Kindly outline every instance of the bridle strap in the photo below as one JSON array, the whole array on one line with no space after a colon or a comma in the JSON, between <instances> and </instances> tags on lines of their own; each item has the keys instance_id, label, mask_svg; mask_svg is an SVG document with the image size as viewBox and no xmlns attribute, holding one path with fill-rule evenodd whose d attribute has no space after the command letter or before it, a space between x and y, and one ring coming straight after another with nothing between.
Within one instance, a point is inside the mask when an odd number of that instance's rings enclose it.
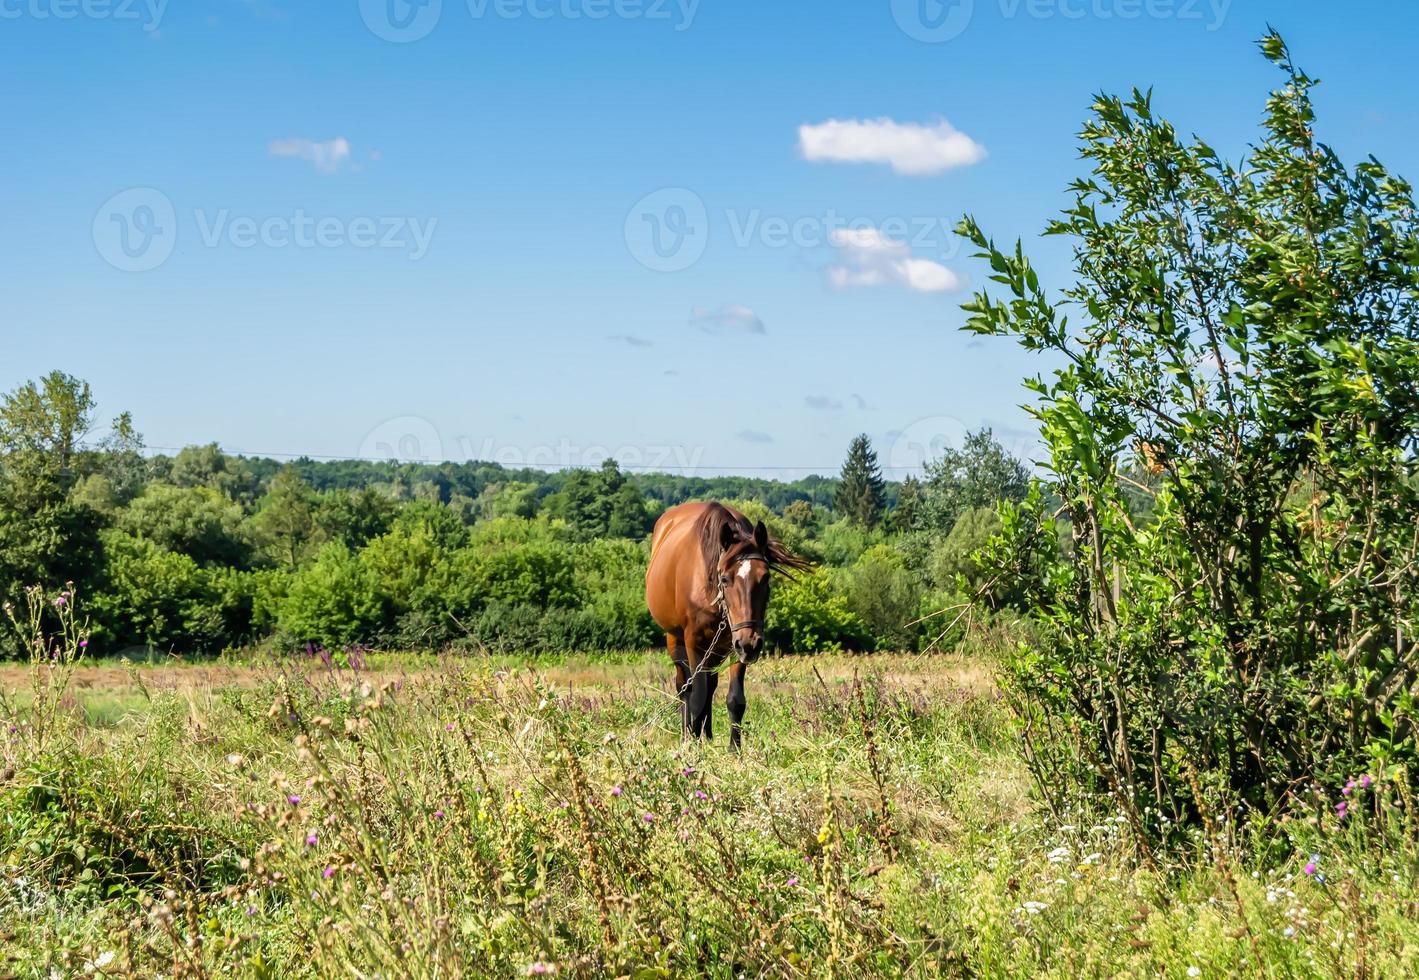
<instances>
[{"instance_id":1,"label":"bridle strap","mask_svg":"<svg viewBox=\"0 0 1419 980\"><path fill-rule=\"evenodd\" d=\"M727 623L731 634L741 629L750 628L761 630L765 629L765 621L757 619L746 620L738 623L733 622L730 616L723 586L719 584L717 594L717 603L721 611L722 621ZM733 560L737 563L754 560L764 561L767 565L768 559L758 552L742 554Z\"/></svg>"}]
</instances>

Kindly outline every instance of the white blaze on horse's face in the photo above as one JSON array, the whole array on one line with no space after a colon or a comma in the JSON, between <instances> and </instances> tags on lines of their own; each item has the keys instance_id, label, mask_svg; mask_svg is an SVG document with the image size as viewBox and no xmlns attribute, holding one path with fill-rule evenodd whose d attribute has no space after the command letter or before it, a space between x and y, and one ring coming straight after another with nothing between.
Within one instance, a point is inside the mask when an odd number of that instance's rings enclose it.
<instances>
[{"instance_id":1,"label":"white blaze on horse's face","mask_svg":"<svg viewBox=\"0 0 1419 980\"><path fill-rule=\"evenodd\" d=\"M746 559L740 562L737 574L740 579L747 579L753 570L751 561Z\"/></svg>"}]
</instances>

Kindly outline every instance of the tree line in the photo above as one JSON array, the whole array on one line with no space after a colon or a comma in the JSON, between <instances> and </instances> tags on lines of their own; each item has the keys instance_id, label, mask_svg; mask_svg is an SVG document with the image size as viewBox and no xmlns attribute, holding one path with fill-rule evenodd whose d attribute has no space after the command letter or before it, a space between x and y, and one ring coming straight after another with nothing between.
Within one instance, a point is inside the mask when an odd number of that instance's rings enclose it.
<instances>
[{"instance_id":1,"label":"tree line","mask_svg":"<svg viewBox=\"0 0 1419 980\"><path fill-rule=\"evenodd\" d=\"M642 580L653 521L665 507L690 499L728 499L822 566L796 582L781 582L771 611L770 640L781 650L919 648L941 639L919 619L960 598L972 578L969 556L992 532L997 501L1023 499L1029 474L983 431L930 466L926 480L884 481L867 436L854 439L839 477L813 476L797 481L623 473L613 459L596 468L546 472L481 462L425 464L352 460L286 462L229 455L215 445L191 446L171 455L147 453L130 415L122 415L102 434L95 431L93 391L82 380L55 371L6 394L0 404L0 590L13 607L28 586L72 584L92 622L92 653L210 654L252 644L339 650L368 646L428 649L451 646L513 652L624 649L653 645L658 637L643 605Z\"/></svg>"}]
</instances>

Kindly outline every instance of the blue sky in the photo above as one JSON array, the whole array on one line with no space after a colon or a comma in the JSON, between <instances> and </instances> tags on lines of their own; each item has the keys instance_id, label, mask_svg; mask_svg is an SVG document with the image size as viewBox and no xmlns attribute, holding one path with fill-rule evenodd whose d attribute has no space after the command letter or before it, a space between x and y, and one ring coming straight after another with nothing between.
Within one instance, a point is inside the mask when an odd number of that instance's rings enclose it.
<instances>
[{"instance_id":1,"label":"blue sky","mask_svg":"<svg viewBox=\"0 0 1419 980\"><path fill-rule=\"evenodd\" d=\"M1074 140L1094 92L1152 84L1162 114L1236 158L1253 136L1274 74L1252 44L1270 22L1284 33L1304 68L1322 78L1319 132L1351 161L1370 151L1408 177L1419 176L1419 109L1411 61L1419 11L1410 3L1329 4L1302 0L822 0L444 0L413 9L402 0L0 0L0 326L6 339L0 381L5 390L56 367L92 381L106 416L128 408L154 448L216 440L232 451L348 456L389 455L593 466L608 451L632 467L793 475L835 469L855 432L869 432L895 478L963 430L989 424L1019 453L1032 451L1020 377L1048 366L1006 344L962 335L959 305L983 272L944 230L969 211L999 240L1024 236L1049 282L1068 273L1062 243L1036 239L1080 168Z\"/></svg>"}]
</instances>

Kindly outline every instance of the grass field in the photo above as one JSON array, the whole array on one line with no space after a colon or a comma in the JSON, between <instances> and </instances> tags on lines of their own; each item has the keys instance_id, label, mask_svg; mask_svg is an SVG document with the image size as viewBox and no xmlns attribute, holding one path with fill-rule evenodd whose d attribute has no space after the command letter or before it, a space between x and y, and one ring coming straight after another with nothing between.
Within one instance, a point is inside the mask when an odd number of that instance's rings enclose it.
<instances>
[{"instance_id":1,"label":"grass field","mask_svg":"<svg viewBox=\"0 0 1419 980\"><path fill-rule=\"evenodd\" d=\"M532 664L412 656L375 658L359 672L305 659L282 664L79 666L66 685L57 671L32 691L27 667L0 670L9 718L0 750L0 972L24 976L717 976L1399 976L1419 974L1419 897L1411 825L1384 848L1359 843L1366 820L1394 823L1402 808L1381 782L1357 790L1352 820L1288 825L1289 844L1262 861L1237 854L1220 839L1198 841L1195 859L1154 868L1138 862L1121 819L1108 810L1055 817L1039 811L988 662L963 656L773 659L751 669L744 754L730 756L722 702L714 744L683 743L663 658L637 655L603 662L571 656Z\"/></svg>"}]
</instances>

